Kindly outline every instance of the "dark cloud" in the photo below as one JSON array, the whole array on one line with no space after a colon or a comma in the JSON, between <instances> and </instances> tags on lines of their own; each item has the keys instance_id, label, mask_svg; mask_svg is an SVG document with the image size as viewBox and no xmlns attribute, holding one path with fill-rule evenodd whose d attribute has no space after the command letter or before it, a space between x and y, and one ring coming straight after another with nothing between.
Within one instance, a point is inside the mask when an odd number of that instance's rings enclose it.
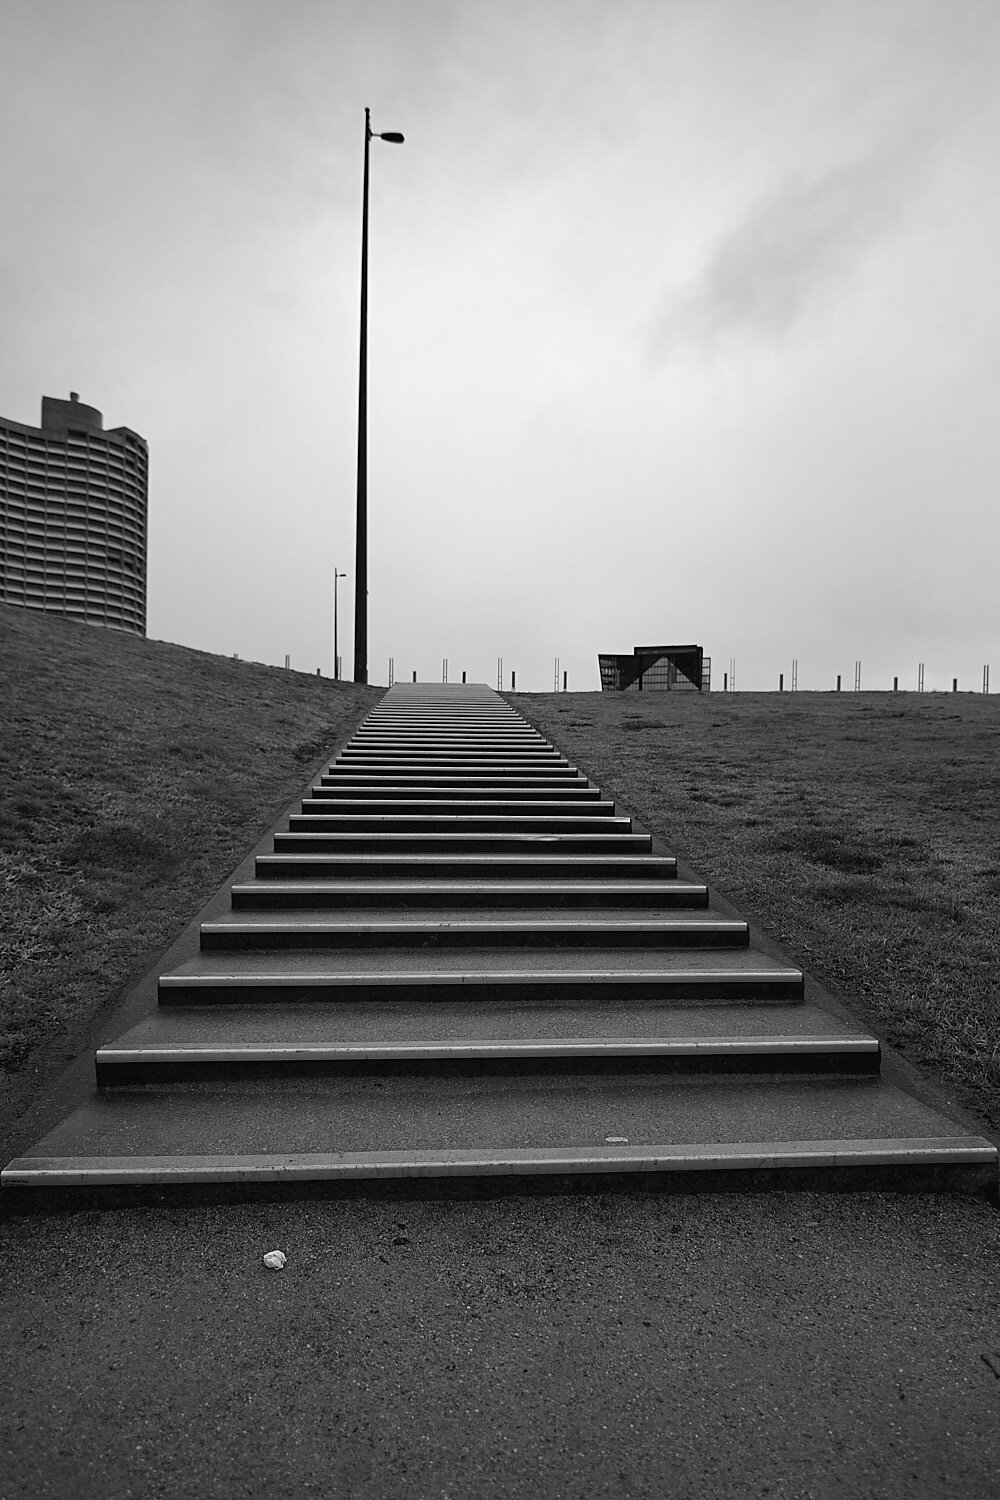
<instances>
[{"instance_id":1,"label":"dark cloud","mask_svg":"<svg viewBox=\"0 0 1000 1500\"><path fill-rule=\"evenodd\" d=\"M740 222L717 241L700 275L686 286L669 293L656 316L650 340L655 363L665 363L681 352L695 348L711 350L730 336L748 335L774 339L790 329L813 302L833 281L844 276L875 242L900 221L918 165L913 147L842 166L814 178L795 177L753 204Z\"/></svg>"}]
</instances>

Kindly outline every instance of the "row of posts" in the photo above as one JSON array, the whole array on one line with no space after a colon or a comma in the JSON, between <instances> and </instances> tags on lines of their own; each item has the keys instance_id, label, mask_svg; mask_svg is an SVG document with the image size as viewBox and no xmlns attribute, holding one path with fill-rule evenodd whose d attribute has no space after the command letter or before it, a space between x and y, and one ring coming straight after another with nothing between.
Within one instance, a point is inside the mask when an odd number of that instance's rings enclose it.
<instances>
[{"instance_id":1,"label":"row of posts","mask_svg":"<svg viewBox=\"0 0 1000 1500\"><path fill-rule=\"evenodd\" d=\"M736 691L736 658L731 658L728 672L723 673L723 692ZM798 691L798 658L792 660L790 679L790 691ZM982 672L982 694L990 694L990 664L984 664ZM854 690L861 691L862 661L855 661ZM918 666L917 692L924 692L925 664L921 662ZM503 691L503 658L497 658L497 691ZM553 692L559 692L560 660L557 656L554 660L554 673ZM388 669L388 686L393 686L395 679L394 658L390 657ZM448 683L448 658L442 660L442 683ZM778 682L778 692L785 692L785 674L780 672ZM562 671L562 691L568 691L568 671ZM511 670L510 691L516 691L516 670ZM842 692L842 674L837 674L835 691ZM959 678L952 679L952 692L958 693L959 688ZM893 691L899 691L899 677L893 676ZM290 655L286 653L284 664L286 670L290 668ZM467 674L463 669L461 680L464 685L467 680ZM417 683L417 671L412 672L412 682ZM316 675L321 676L321 668L316 668ZM239 655L234 653L233 660L239 660ZM340 658L337 663L339 677Z\"/></svg>"},{"instance_id":2,"label":"row of posts","mask_svg":"<svg viewBox=\"0 0 1000 1500\"><path fill-rule=\"evenodd\" d=\"M736 658L730 658L729 670L723 674L723 691L736 691ZM790 678L790 691L798 690L798 658L792 659ZM990 694L990 664L984 664L982 671L982 694ZM923 693L925 689L925 663L921 662L918 666L917 675L917 692ZM854 679L854 691L861 691L862 681L862 664L860 660L855 662ZM785 691L785 674L780 672L778 682L779 693ZM835 691L842 692L842 674L837 674ZM952 678L952 692L957 693L959 689L959 678ZM894 676L893 681L893 691L899 691L899 676Z\"/></svg>"},{"instance_id":3,"label":"row of posts","mask_svg":"<svg viewBox=\"0 0 1000 1500\"><path fill-rule=\"evenodd\" d=\"M855 661L854 690L860 692L862 683L862 661ZM921 662L918 667L916 692L924 692L925 672L925 664ZM982 692L987 695L990 690L989 684L990 672L990 664L984 664L982 676ZM798 660L793 658L790 687L793 692L798 689ZM780 673L778 691L785 691L785 673ZM836 692L842 691L842 674L836 674ZM952 679L952 692L958 693L959 688L959 678ZM894 676L893 681L893 691L899 691L899 676ZM724 674L724 691L728 688L726 674Z\"/></svg>"},{"instance_id":4,"label":"row of posts","mask_svg":"<svg viewBox=\"0 0 1000 1500\"><path fill-rule=\"evenodd\" d=\"M503 691L503 658L497 658L497 691ZM388 686L393 686L396 680L394 657L388 659ZM554 691L559 691L560 660L557 656L554 661ZM442 682L446 684L449 680L448 671L448 658L442 658ZM568 691L568 671L562 671L562 691ZM510 691L516 691L516 670L511 670ZM286 670L290 669L291 661L290 655L285 653L284 666ZM337 657L336 678L340 677L341 658ZM467 672L463 669L460 680L464 685L467 680ZM414 669L412 673L412 682L417 683L417 673ZM316 675L321 676L321 668L316 668ZM239 660L238 654L234 653L233 660Z\"/></svg>"},{"instance_id":5,"label":"row of posts","mask_svg":"<svg viewBox=\"0 0 1000 1500\"><path fill-rule=\"evenodd\" d=\"M503 658L497 657L497 691L502 691L504 677ZM388 664L388 686L393 686L396 680L394 658L390 656ZM559 691L560 662L558 656L554 661L554 691ZM448 658L442 658L442 683L447 684L449 680ZM510 691L516 691L516 670L510 670ZM562 691L568 691L568 671L562 671ZM467 672L463 669L460 680L464 685L467 680ZM415 669L412 673L412 682L416 683L418 679ZM289 659L286 655L286 668L289 664Z\"/></svg>"}]
</instances>

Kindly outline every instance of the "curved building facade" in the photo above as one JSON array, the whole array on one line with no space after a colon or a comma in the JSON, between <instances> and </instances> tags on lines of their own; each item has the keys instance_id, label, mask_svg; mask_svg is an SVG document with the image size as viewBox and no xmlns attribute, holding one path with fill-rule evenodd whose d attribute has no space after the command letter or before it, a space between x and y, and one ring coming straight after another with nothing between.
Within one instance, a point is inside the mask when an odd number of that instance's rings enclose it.
<instances>
[{"instance_id":1,"label":"curved building facade","mask_svg":"<svg viewBox=\"0 0 1000 1500\"><path fill-rule=\"evenodd\" d=\"M73 392L68 401L43 396L39 429L0 417L0 602L57 613L92 623L146 635L148 454L145 440L126 426L104 431L101 411L83 404Z\"/></svg>"}]
</instances>

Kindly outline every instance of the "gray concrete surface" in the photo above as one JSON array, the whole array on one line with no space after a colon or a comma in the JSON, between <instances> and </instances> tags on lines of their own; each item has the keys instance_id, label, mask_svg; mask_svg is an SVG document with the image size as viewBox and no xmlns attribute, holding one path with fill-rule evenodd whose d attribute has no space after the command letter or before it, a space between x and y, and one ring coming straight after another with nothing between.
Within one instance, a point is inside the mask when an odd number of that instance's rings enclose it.
<instances>
[{"instance_id":1,"label":"gray concrete surface","mask_svg":"<svg viewBox=\"0 0 1000 1500\"><path fill-rule=\"evenodd\" d=\"M116 1037L113 1046L203 1045L212 1040L246 1039L247 1045L273 1043L333 1044L338 1042L364 1044L479 1038L488 1041L575 1038L687 1039L705 1037L750 1039L774 1036L869 1036L859 1025L845 1025L830 1013L813 1006L679 1007L667 1005L596 1004L575 1006L509 1006L486 1002L473 1005L437 999L404 1007L388 1002L373 1002L347 1007L325 1004L288 1008L226 1006L189 1008L173 1007L154 1010L129 1032Z\"/></svg>"},{"instance_id":2,"label":"gray concrete surface","mask_svg":"<svg viewBox=\"0 0 1000 1500\"><path fill-rule=\"evenodd\" d=\"M238 952L201 952L163 978L224 975L245 976L272 974L292 979L317 975L322 970L343 978L390 979L397 974L432 976L444 984L450 976L528 974L540 977L568 975L585 980L592 976L661 977L666 987L674 976L720 985L731 979L764 977L783 987L800 985L803 973L795 966L744 948L675 949L593 950L583 946L549 947L527 945L497 954L486 941L481 946L455 950L417 946L409 951L383 948L371 952L344 950L328 954L299 949Z\"/></svg>"},{"instance_id":3,"label":"gray concrete surface","mask_svg":"<svg viewBox=\"0 0 1000 1500\"><path fill-rule=\"evenodd\" d=\"M629 1158L662 1148L755 1143L762 1158L792 1143L856 1142L920 1147L926 1139L969 1141L967 1129L879 1078L780 1077L772 1074L663 1076L659 1073L577 1071L569 1061L554 1071L516 1073L505 1077L426 1074L382 1077L366 1070L335 1078L291 1076L185 1081L184 1092L157 1085L99 1092L5 1169L5 1178L41 1159L274 1155L278 1160L308 1152L360 1157L367 1153L428 1152L442 1157L467 1150L498 1160L523 1151L599 1151L608 1140L627 1141Z\"/></svg>"}]
</instances>

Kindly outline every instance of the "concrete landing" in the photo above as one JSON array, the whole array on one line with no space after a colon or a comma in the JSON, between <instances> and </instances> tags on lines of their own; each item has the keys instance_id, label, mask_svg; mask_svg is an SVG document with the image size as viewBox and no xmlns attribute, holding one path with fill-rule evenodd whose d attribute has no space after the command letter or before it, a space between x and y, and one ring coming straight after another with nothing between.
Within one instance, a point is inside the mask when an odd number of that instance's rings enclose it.
<instances>
[{"instance_id":1,"label":"concrete landing","mask_svg":"<svg viewBox=\"0 0 1000 1500\"><path fill-rule=\"evenodd\" d=\"M519 1175L633 1172L811 1171L834 1175L846 1168L953 1169L956 1184L988 1186L996 1172L995 1150L895 1088L881 1083L764 1077L719 1082L699 1077L665 1083L656 1077L600 1078L562 1074L511 1078L453 1076L386 1079L354 1077L331 1084L300 1078L186 1086L187 1109L177 1109L173 1090L115 1090L77 1111L4 1172L7 1187L79 1184L322 1180L419 1175Z\"/></svg>"}]
</instances>

